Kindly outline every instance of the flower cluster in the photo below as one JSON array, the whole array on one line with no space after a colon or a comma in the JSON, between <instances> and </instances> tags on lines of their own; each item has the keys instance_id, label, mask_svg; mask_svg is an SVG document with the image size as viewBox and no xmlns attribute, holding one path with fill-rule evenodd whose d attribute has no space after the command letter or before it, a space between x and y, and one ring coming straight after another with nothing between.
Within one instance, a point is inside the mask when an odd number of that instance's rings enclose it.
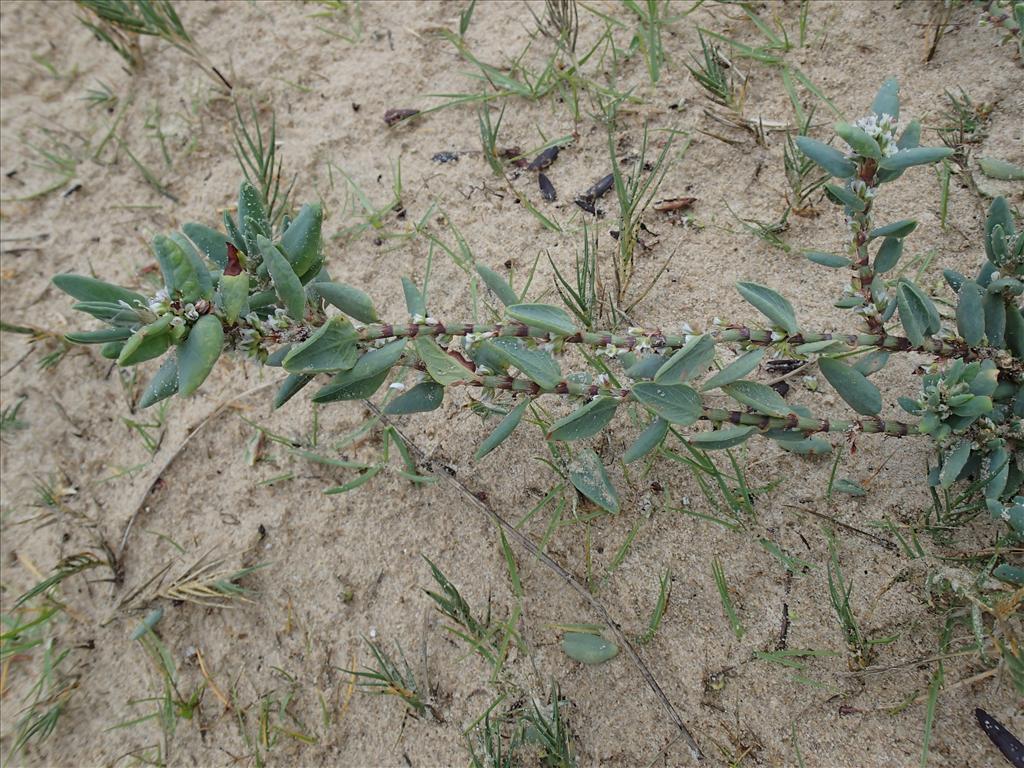
<instances>
[{"instance_id":1,"label":"flower cluster","mask_svg":"<svg viewBox=\"0 0 1024 768\"><path fill-rule=\"evenodd\" d=\"M896 141L896 135L898 120L889 114L884 113L880 115L873 115L856 120L854 125L876 140L884 157L891 157L899 151Z\"/></svg>"},{"instance_id":2,"label":"flower cluster","mask_svg":"<svg viewBox=\"0 0 1024 768\"><path fill-rule=\"evenodd\" d=\"M274 314L264 319L252 311L238 320L239 338L236 348L245 355L263 362L267 359L269 352L266 342L274 344L287 340L281 336L287 336L287 332L294 327L294 322L283 308L275 308Z\"/></svg>"}]
</instances>

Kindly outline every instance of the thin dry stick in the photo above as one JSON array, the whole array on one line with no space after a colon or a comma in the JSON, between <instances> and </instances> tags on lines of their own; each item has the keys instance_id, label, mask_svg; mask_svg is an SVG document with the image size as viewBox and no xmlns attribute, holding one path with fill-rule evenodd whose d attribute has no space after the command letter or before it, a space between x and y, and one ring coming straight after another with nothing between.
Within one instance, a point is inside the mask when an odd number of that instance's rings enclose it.
<instances>
[{"instance_id":1,"label":"thin dry stick","mask_svg":"<svg viewBox=\"0 0 1024 768\"><path fill-rule=\"evenodd\" d=\"M138 516L143 510L145 503L164 474L174 462L182 453L193 437L201 431L213 418L235 403L249 396L272 386L280 386L281 380L264 383L223 401L197 422L194 426L190 428L187 435L162 465L142 494L124 530L117 555L116 562L122 565L125 551L130 533Z\"/></svg>"},{"instance_id":2,"label":"thin dry stick","mask_svg":"<svg viewBox=\"0 0 1024 768\"><path fill-rule=\"evenodd\" d=\"M500 527L510 539L515 540L531 555L538 559L554 572L596 612L611 631L637 667L645 681L662 704L688 745L691 756L697 761L703 760L703 753L682 719L650 671L605 607L569 572L535 545L529 538L482 501L461 481L447 473L434 470L425 453L402 432L374 403L364 400L364 405L370 410L386 425L393 429L418 458L422 469L453 484L470 503Z\"/></svg>"},{"instance_id":3,"label":"thin dry stick","mask_svg":"<svg viewBox=\"0 0 1024 768\"><path fill-rule=\"evenodd\" d=\"M890 551L898 551L897 545L890 541L866 531L844 523L830 516L800 505L784 504L784 507L801 511L826 521L832 525L836 526L862 537Z\"/></svg>"}]
</instances>

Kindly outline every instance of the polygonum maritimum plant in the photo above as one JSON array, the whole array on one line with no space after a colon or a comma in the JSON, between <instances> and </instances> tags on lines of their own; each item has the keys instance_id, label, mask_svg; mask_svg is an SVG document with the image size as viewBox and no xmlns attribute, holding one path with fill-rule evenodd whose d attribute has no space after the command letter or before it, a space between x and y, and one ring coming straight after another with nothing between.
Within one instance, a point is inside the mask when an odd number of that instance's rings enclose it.
<instances>
[{"instance_id":1,"label":"polygonum maritimum plant","mask_svg":"<svg viewBox=\"0 0 1024 768\"><path fill-rule=\"evenodd\" d=\"M843 335L808 329L787 299L766 286L742 281L736 289L768 322L762 327L721 323L704 333L669 334L656 327L585 331L561 307L526 302L499 273L478 264L478 276L504 307L500 323L448 322L430 316L422 292L410 279L402 278L409 317L382 324L371 298L359 289L330 279L323 259L320 206L308 204L274 230L261 194L247 182L240 185L237 218L224 214L225 233L192 222L169 236L157 236L152 244L166 287L151 297L88 277L59 274L53 282L80 302L74 307L106 323L104 329L68 334L71 343L102 344L102 354L126 367L162 356L164 361L140 399L144 408L175 394L189 396L200 387L225 350L287 371L274 403L279 408L320 375L332 377L312 396L317 403L374 397L392 374L412 369L420 380L407 391L397 380L388 389L384 412L395 415L437 410L450 387L467 386L479 389L490 410L505 414L475 454L479 460L512 434L537 399L559 394L577 406L569 415L552 422L534 408L548 441L571 444L601 433L620 409L631 409L647 425L624 454L626 462L641 460L682 429L706 421L711 429L689 429L681 438L700 450L728 449L755 437L769 438L793 453L821 453L832 449L820 433L881 433L899 437L928 436L939 458L928 482L941 489L971 478L977 485L992 516L1009 523L1011 540L1024 538L1024 498L1018 495L1024 478L1019 448L1024 437L1024 323L1021 312L1024 239L1004 198L993 200L985 227L983 264L973 278L948 270L945 278L956 297L940 305L913 278L892 276L917 221L876 222L876 202L883 187L914 166L932 164L952 154L948 148L919 147L921 126L914 120L901 129L897 83L884 83L867 117L835 128L847 151L803 136L796 138L801 151L834 178L824 190L843 210L849 238L846 253L810 252L810 261L850 275L836 306L853 311L861 327ZM852 410L847 419L823 418L752 376L769 356L811 373L815 367ZM882 393L871 379L895 354L914 353L931 357L921 384L898 395L907 420L882 418ZM609 512L619 511L618 496L594 450L584 448L568 464L569 479L584 496ZM588 370L565 374L570 347L587 348ZM1012 583L1024 581L1022 570L1004 562L993 573ZM732 347L739 356L710 375L720 347Z\"/></svg>"}]
</instances>

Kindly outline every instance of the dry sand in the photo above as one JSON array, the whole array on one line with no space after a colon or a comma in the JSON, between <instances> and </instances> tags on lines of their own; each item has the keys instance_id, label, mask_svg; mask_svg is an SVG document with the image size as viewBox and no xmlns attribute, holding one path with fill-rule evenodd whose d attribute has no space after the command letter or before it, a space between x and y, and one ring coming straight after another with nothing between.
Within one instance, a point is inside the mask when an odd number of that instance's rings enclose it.
<instances>
[{"instance_id":1,"label":"dry sand","mask_svg":"<svg viewBox=\"0 0 1024 768\"><path fill-rule=\"evenodd\" d=\"M151 421L154 414L130 412L132 383L91 348L74 349L50 371L21 336L2 335L2 406L26 398L19 414L29 427L2 435L3 611L61 557L119 539L136 508L119 587L77 576L62 588L69 609L58 638L78 685L53 735L13 761L24 765L128 765L161 742L155 720L110 732L112 726L149 713L160 686L132 633L144 610L118 606L184 548L188 559L209 551L271 564L244 581L258 596L229 610L167 603L159 631L179 667L183 692L203 681L195 650L221 693L233 695L233 711L208 687L193 722L181 721L167 758L174 765L253 765L235 715L245 711L249 738L255 739L260 699L290 701L281 728L312 734L315 745L279 734L265 758L269 765L462 765L468 760L462 732L505 689L544 695L552 679L560 683L581 766L686 765L689 756L665 710L626 655L590 669L564 657L554 625L598 621L597 615L545 566L517 552L526 595L520 629L529 651L512 651L502 687L489 684L487 666L452 638L421 588L432 586L423 554L438 564L474 606L506 617L514 602L495 528L446 480L420 488L389 472L345 496L321 494L353 474L301 461L267 441L251 467L253 420L274 432L327 446L369 415L359 404L336 404L312 413L306 393L272 415L271 386L280 374L227 358L195 398L170 403L153 457L125 420ZM666 568L674 583L661 630L639 653L706 753L708 765L795 765L794 732L806 766L910 766L920 761L924 706L891 709L928 685L940 624L928 605L921 565L878 543L877 521L912 522L928 504L923 443L860 437L840 472L871 487L868 497L824 499L830 461L794 459L763 440L743 450L754 485L779 484L756 497L757 524L736 534L678 511L710 512L690 474L664 461L647 476L611 469L623 497L622 514L560 529L547 551L584 582L630 637L643 633ZM549 171L560 200L543 204L530 174L514 183L565 231L547 232L498 183L482 158L475 111L451 108L389 131L381 119L387 108L431 107L430 93L475 92L483 87L437 30L457 28L462 3L361 3L361 38L352 44L328 32L352 32L339 18L313 18L317 5L292 3L178 2L185 25L234 84L237 97L275 108L286 173L297 175L296 201L323 199L331 235L352 224L340 167L378 204L389 199L392 168L400 158L406 219L386 218L385 232L406 232L430 210L430 230L452 244L445 220L458 228L480 262L523 276L540 252L568 269L581 237L581 213L570 200L608 170L607 136L585 99L579 123L558 99L508 101L500 141L528 149L558 135L578 135ZM71 3L4 2L1 9L2 320L62 331L91 326L48 281L55 272L79 271L151 290L153 262L147 239L189 220L210 222L234 200L240 175L230 149L233 107L181 53L145 40L146 69L134 77L78 23ZM713 318L757 320L731 287L742 278L779 288L822 330L852 327L831 302L844 278L801 259L800 248L840 248L842 222L826 202L818 218L792 217L786 254L741 231L728 211L768 221L784 207L781 133L760 148L750 135L714 124L702 113L707 101L686 69L698 24L758 45L758 33L736 8L706 7L666 28L664 77L653 89L640 55L624 64L619 87L633 87L643 103L625 108L618 131L622 154L638 147L644 125L689 131L693 144L664 180L663 196L694 195L691 227L648 213L658 244L639 258L636 286L647 284L670 254L676 254L658 286L634 311L645 325L705 327ZM851 117L864 113L880 81L892 73L901 80L905 115L934 126L947 88L963 87L976 102L996 102L988 138L976 152L1022 162L1023 75L1019 58L967 8L957 8L931 62L923 63L924 36L937 3L876 1L811 4L807 47L786 54ZM555 481L536 432L524 429L482 463L470 458L486 431L462 392L448 398L440 412L398 421L415 446L510 520L524 516ZM886 221L916 215L922 224L907 244L913 256L934 252L924 280L938 280L942 267L973 269L979 262L983 202L954 179L946 232L939 225L940 187L930 169L917 169L886 189L878 208ZM973 721L979 705L1022 734L1024 717L1007 682L989 679L943 692L936 713L929 766L997 766L1000 758ZM423 276L429 250L425 237L376 239L373 231L328 246L331 274L371 292L385 318L404 318L399 274ZM433 691L444 722L408 719L395 699L350 693L346 668L370 661L363 637L400 644ZM879 674L852 675L826 593L827 544L818 515L829 515L872 536L840 530L840 559L854 583L853 606L868 634L897 636L878 653ZM535 25L521 3L480 3L466 39L480 60L504 66L525 47ZM439 319L468 320L469 282L452 261L434 252L429 309ZM792 112L777 70L751 65L747 116L789 122ZM7 754L38 651L4 664L2 748ZM53 182L31 148L57 142L83 159L58 191L24 203L16 200ZM789 611L788 648L834 649L799 672L752 659L778 642L784 603ZM738 642L729 631L710 570L715 555L722 563L747 634ZM131 106L100 153L115 116L81 100L101 80ZM610 466L636 433L624 418L594 445ZM757 542L762 536L816 567L791 579ZM35 488L44 479L63 491L59 515L40 508ZM946 662L947 683L969 678L983 669L971 658ZM176 201L158 195L130 160L128 149L163 180ZM892 414L905 367L885 373L886 413ZM640 522L632 547L610 578L602 578L618 549ZM769 5L785 25L795 36L799 5ZM581 51L603 30L582 10ZM349 458L373 460L379 444L370 440L344 451ZM793 396L838 412L839 402L828 392ZM1021 197L1021 189L976 175L986 190ZM602 259L614 249L607 218L598 224ZM525 60L539 66L552 45L540 37ZM551 271L542 257L535 292L551 291ZM806 92L805 106L816 105L823 136L832 116ZM618 4L595 0L593 6L632 22ZM538 516L525 529L539 542L548 521ZM440 150L465 153L448 165L430 160ZM191 427L207 425L177 454Z\"/></svg>"}]
</instances>

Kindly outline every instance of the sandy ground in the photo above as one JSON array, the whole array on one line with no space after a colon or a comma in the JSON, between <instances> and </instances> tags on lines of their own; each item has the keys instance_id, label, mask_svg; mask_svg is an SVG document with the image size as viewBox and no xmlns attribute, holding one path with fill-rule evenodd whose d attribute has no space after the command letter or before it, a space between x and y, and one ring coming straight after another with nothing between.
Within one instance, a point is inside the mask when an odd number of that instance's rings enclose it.
<instances>
[{"instance_id":1,"label":"sandy ground","mask_svg":"<svg viewBox=\"0 0 1024 768\"><path fill-rule=\"evenodd\" d=\"M255 599L226 610L166 602L160 633L189 692L203 679L195 651L230 708L208 687L194 720L181 722L166 758L173 765L251 765L261 701L288 701L281 729L308 734L312 744L279 733L262 756L271 765L460 765L468 760L462 733L502 691L544 696L553 678L561 685L580 765L686 765L689 756L664 708L625 653L599 667L583 667L560 652L557 624L597 622L598 616L546 567L518 552L526 595L519 627L527 647L514 650L498 685L483 662L454 641L421 589L432 585L424 554L437 563L474 606L504 618L515 604L495 529L448 479L421 488L390 472L344 496L321 494L352 474L299 460L270 441L253 454L254 423L325 449L368 417L358 403L312 409L305 394L272 415L270 388L280 372L226 359L196 397L169 405L154 456L125 421L156 418L130 411L137 385L90 349L73 349L54 369L38 370L43 351L3 334L0 392L4 408L24 397L21 429L2 435L3 611L61 557L109 542L115 551L135 510L118 586L77 576L62 587L68 609L58 639L77 687L53 735L13 761L25 765L130 765L162 740L156 721L108 730L151 712L159 684L131 631L149 606L123 600L165 566L212 552L270 564L245 580ZM905 766L919 762L925 707L892 708L928 686L940 623L928 606L921 565L904 557L876 522L908 523L928 504L923 444L861 437L840 472L871 487L868 497L824 499L830 461L795 459L759 440L742 451L754 485L779 484L756 497L756 523L736 534L679 511L713 512L689 474L663 461L646 476L611 467L623 497L622 513L560 528L547 551L592 590L629 637L643 633L666 568L673 580L669 610L642 658L707 754L708 765L795 765L794 733L806 766ZM343 18L314 18L313 4L178 2L186 26L231 81L242 104L274 105L286 174L297 174L296 201L323 199L331 235L352 224L341 168L379 205L390 198L392 168L400 159L406 219L386 218L385 233L409 232L422 217L449 244L456 225L480 262L523 276L540 252L568 269L583 232L572 196L608 171L607 136L585 99L579 122L559 99L508 101L500 142L528 148L565 134L577 136L549 172L560 199L544 204L528 174L515 182L564 232L545 231L508 193L482 161L475 110L455 107L391 131L381 121L386 109L435 105L428 93L479 92L481 84L436 29L457 29L461 3L361 3L359 41ZM48 282L53 273L76 270L152 291L151 236L233 205L239 174L230 148L233 107L179 51L144 40L146 69L134 77L76 21L71 3L7 2L0 7L0 171L3 175L2 317L60 332L90 326ZM843 279L800 258L800 248L840 248L842 223L825 202L819 218L792 217L786 254L743 232L728 212L768 220L784 207L781 134L764 146L705 117L706 100L683 65L697 46L697 24L757 45L758 33L738 10L709 6L667 27L663 80L651 88L641 56L624 63L619 82L643 100L624 109L617 138L623 155L640 145L643 125L689 131L692 144L664 179L663 196L697 197L688 227L651 212L645 220L658 243L639 257L636 286L647 285L668 255L676 254L658 286L634 311L647 326L757 319L731 288L741 278L778 288L822 330L851 327L831 302ZM935 125L946 88L963 87L976 102L996 102L988 137L978 152L1022 162L1023 75L1019 59L967 7L957 10L930 63L921 54L934 3L877 1L811 4L807 47L786 54L852 118L865 111L884 75L900 77L905 115ZM522 518L554 483L535 430L522 430L485 461L473 463L472 452L488 430L458 392L437 414L399 419L398 425L431 460L510 520ZM918 169L887 189L878 209L886 221L913 215L922 223L909 242L914 256L933 252L926 280L948 267L970 270L979 262L982 202L954 180L946 232L939 227L939 186L932 170ZM996 766L1002 763L972 719L977 705L1024 733L1024 716L1007 683L990 679L949 689L938 701L929 766ZM382 238L374 231L330 243L331 274L370 292L387 319L405 316L399 274L423 276L429 249L425 237ZM409 719L395 700L350 693L346 669L369 662L364 636L400 644L431 690L445 722ZM827 596L822 514L870 534L839 530L841 561L854 582L853 604L867 633L897 637L879 650L874 675L852 674ZM504 66L524 49L535 26L522 4L480 3L466 39L480 60ZM430 312L447 320L468 320L469 282L452 261L434 252ZM747 116L789 122L792 113L777 70L751 65ZM30 658L4 665L2 736L5 756L29 685ZM784 603L789 609L788 647L833 650L799 672L753 659L779 642ZM54 181L33 150L58 142L80 159L67 183L37 200L17 201ZM747 634L736 641L724 617L710 568L720 557ZM637 431L622 418L595 446L610 466ZM763 536L816 567L792 578L757 543ZM101 80L122 100L112 115L81 100ZM949 684L983 671L973 660L952 659L944 667ZM158 195L129 158L128 150L159 176L175 200ZM36 487L45 480L61 491L60 512L41 508ZM800 7L790 2L773 10L794 35ZM582 10L581 51L603 30ZM632 547L610 577L604 575L626 537L639 525ZM373 459L379 446L370 440L344 450L348 458ZM525 60L536 66L550 54L551 42L539 37ZM553 294L545 257L535 279L535 295ZM614 249L607 220L598 223L602 259ZM1020 188L978 177L986 190L1020 196ZM805 107L816 103L820 137L832 116L805 91ZM593 7L635 23L619 5L596 0ZM835 396L793 395L839 412ZM540 515L524 527L539 542L548 522ZM464 153L452 164L431 161L441 150ZM131 101L112 138L101 146L126 100ZM884 372L894 386L905 368Z\"/></svg>"}]
</instances>

